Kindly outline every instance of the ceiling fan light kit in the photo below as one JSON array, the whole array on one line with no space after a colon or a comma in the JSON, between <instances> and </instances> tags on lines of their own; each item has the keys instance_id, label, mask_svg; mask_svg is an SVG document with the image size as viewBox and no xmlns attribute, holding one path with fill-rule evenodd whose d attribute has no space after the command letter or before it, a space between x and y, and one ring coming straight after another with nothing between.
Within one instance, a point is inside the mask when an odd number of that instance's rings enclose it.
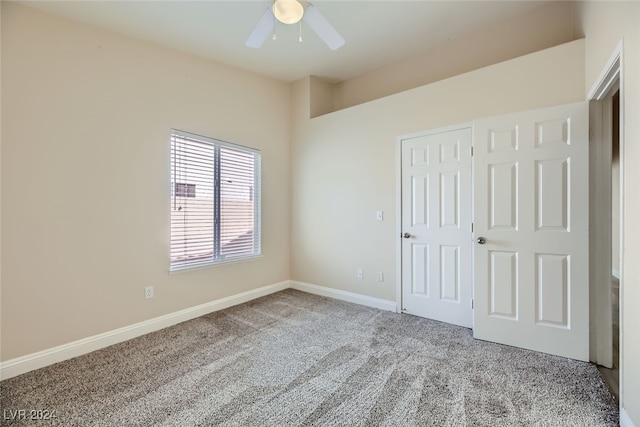
<instances>
[{"instance_id":1,"label":"ceiling fan light kit","mask_svg":"<svg viewBox=\"0 0 640 427\"><path fill-rule=\"evenodd\" d=\"M271 6L265 12L247 40L245 45L252 48L260 48L266 39L270 34L275 34L275 29L276 21L286 24L293 24L304 21L331 50L337 50L345 44L345 40L322 14L310 3L304 0L274 0ZM303 41L300 33L299 41Z\"/></svg>"},{"instance_id":2,"label":"ceiling fan light kit","mask_svg":"<svg viewBox=\"0 0 640 427\"><path fill-rule=\"evenodd\" d=\"M275 0L272 7L273 13L276 19L282 23L287 24L294 24L298 22L302 19L304 12L304 6L297 0Z\"/></svg>"}]
</instances>

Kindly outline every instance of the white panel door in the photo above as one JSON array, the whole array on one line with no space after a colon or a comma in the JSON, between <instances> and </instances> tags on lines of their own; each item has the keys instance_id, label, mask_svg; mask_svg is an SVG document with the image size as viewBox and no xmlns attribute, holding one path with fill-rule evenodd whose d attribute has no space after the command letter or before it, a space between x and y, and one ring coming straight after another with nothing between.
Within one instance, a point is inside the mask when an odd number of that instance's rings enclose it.
<instances>
[{"instance_id":1,"label":"white panel door","mask_svg":"<svg viewBox=\"0 0 640 427\"><path fill-rule=\"evenodd\" d=\"M586 361L589 356L588 194L589 190L588 167L588 103L579 103L478 120L474 124L474 192L475 236L477 240L474 246L474 337L482 339Z\"/></svg>"},{"instance_id":2,"label":"white panel door","mask_svg":"<svg viewBox=\"0 0 640 427\"><path fill-rule=\"evenodd\" d=\"M401 141L402 163L402 279L402 312L471 328L473 319L471 306L472 292L472 256L473 244L471 230L471 127L404 139Z\"/></svg>"}]
</instances>

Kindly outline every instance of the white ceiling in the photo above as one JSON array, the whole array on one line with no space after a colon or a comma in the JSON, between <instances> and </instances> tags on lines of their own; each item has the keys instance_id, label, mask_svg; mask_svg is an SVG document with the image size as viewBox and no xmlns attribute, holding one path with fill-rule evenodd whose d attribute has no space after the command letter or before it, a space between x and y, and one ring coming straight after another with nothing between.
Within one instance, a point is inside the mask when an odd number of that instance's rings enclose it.
<instances>
[{"instance_id":1,"label":"white ceiling","mask_svg":"<svg viewBox=\"0 0 640 427\"><path fill-rule=\"evenodd\" d=\"M314 5L333 25L346 40L345 47L332 52L306 25L302 23L303 43L298 42L299 25L277 24L277 40L268 38L260 49L247 48L244 43L271 2L238 0L232 1L209 0L199 1L55 1L22 1L38 9L185 52L286 81L293 81L305 76L314 75L334 81L345 80L408 57L476 29L487 26L543 5L549 1L476 1L334 0L314 0Z\"/></svg>"}]
</instances>

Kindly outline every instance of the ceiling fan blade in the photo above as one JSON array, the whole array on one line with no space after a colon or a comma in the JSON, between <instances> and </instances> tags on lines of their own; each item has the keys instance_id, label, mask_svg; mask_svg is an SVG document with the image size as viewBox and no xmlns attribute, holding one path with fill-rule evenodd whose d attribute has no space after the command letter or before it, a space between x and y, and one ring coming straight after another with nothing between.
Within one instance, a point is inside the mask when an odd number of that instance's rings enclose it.
<instances>
[{"instance_id":1,"label":"ceiling fan blade","mask_svg":"<svg viewBox=\"0 0 640 427\"><path fill-rule=\"evenodd\" d=\"M260 48L266 39L269 34L273 31L274 27L274 16L270 7L265 12L260 20L249 37L245 43L246 46L253 48Z\"/></svg>"},{"instance_id":2,"label":"ceiling fan blade","mask_svg":"<svg viewBox=\"0 0 640 427\"><path fill-rule=\"evenodd\" d=\"M315 32L324 43L328 45L331 50L337 50L345 44L345 40L344 39L331 24L313 5L309 3L303 15L303 19L308 26Z\"/></svg>"}]
</instances>

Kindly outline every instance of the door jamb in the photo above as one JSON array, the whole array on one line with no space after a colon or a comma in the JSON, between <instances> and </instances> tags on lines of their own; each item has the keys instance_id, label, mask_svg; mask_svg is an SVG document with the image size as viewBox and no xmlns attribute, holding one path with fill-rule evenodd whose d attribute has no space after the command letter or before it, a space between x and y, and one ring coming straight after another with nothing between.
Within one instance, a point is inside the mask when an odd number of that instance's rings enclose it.
<instances>
[{"instance_id":1,"label":"door jamb","mask_svg":"<svg viewBox=\"0 0 640 427\"><path fill-rule=\"evenodd\" d=\"M594 312L590 314L592 336L591 341L591 361L610 368L612 360L612 349L611 332L612 328L611 309L611 281L603 279L611 276L611 228L610 224L596 234L593 225L590 235L591 258L592 270L590 274L590 296L592 300L591 306ZM611 103L610 98L615 87L619 86L620 118L619 148L620 182L620 236L624 235L624 95L623 62L623 44L622 39L616 47L605 67L589 92L587 98L590 103L590 112L595 120L590 125L593 139L590 144L590 153L599 154L598 148L610 149L610 136L602 134L611 127L603 121L602 113L609 109ZM603 187L599 190L593 185L590 190L594 198L609 198L609 202L603 205L596 202L592 206L593 211L590 216L594 219L600 215L611 215L610 197L611 193L610 171L611 163L610 152L609 156L598 156L591 165L595 167L594 173L609 173L608 189ZM620 319L619 323L620 335L620 401L622 401L623 381L623 321L624 267L623 258L624 244L620 238ZM603 245L606 253L602 254ZM603 212L608 208L609 212ZM605 147L600 147L604 143Z\"/></svg>"}]
</instances>

